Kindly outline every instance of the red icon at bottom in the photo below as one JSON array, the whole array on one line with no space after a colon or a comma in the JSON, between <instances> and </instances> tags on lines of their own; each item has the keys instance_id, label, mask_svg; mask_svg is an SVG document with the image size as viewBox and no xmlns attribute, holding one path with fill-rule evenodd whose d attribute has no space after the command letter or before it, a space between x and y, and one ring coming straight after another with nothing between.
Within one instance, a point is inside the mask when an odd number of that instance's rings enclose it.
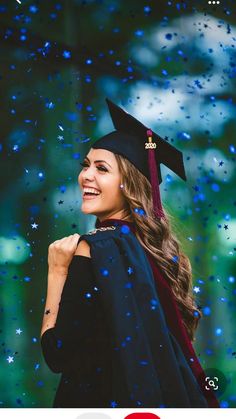
<instances>
[{"instance_id":1,"label":"red icon at bottom","mask_svg":"<svg viewBox=\"0 0 236 419\"><path fill-rule=\"evenodd\" d=\"M160 417L153 413L145 412L135 412L137 413L132 413L124 417L126 418L123 419L160 419Z\"/></svg>"}]
</instances>

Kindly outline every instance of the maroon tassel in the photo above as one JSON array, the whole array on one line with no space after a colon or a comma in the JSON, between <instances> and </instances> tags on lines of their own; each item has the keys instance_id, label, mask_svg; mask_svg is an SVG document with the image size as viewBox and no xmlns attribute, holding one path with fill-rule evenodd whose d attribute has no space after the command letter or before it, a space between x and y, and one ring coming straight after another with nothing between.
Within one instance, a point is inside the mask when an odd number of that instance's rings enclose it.
<instances>
[{"instance_id":1,"label":"maroon tassel","mask_svg":"<svg viewBox=\"0 0 236 419\"><path fill-rule=\"evenodd\" d=\"M153 203L154 213L157 218L165 218L165 216L163 210L161 201L159 183L158 174L155 155L155 149L148 149L148 162L150 175L152 190Z\"/></svg>"}]
</instances>

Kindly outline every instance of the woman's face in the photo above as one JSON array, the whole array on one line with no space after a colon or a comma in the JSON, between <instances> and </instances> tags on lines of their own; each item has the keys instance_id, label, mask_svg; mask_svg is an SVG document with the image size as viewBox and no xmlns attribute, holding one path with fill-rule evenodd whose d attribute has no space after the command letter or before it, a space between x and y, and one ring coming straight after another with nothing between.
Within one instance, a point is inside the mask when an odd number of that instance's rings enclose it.
<instances>
[{"instance_id":1,"label":"woman's face","mask_svg":"<svg viewBox=\"0 0 236 419\"><path fill-rule=\"evenodd\" d=\"M81 212L88 214L92 214L98 217L100 221L109 218L122 218L123 214L124 214L125 202L120 186L121 180L117 162L114 154L108 150L91 148L83 162L84 166L78 177L79 186L82 192L82 201Z\"/></svg>"}]
</instances>

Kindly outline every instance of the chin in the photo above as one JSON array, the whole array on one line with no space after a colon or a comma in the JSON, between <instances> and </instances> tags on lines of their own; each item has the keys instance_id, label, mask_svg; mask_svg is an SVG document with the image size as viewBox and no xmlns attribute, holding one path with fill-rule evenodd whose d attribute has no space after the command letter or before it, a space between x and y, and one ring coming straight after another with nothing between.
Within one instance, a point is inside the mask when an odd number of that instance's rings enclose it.
<instances>
[{"instance_id":1,"label":"chin","mask_svg":"<svg viewBox=\"0 0 236 419\"><path fill-rule=\"evenodd\" d=\"M81 208L81 212L85 214L93 214L92 210L86 209Z\"/></svg>"},{"instance_id":2,"label":"chin","mask_svg":"<svg viewBox=\"0 0 236 419\"><path fill-rule=\"evenodd\" d=\"M89 208L89 206L87 207L83 205L81 207L81 212L85 214L89 214L96 215L97 212L96 209Z\"/></svg>"}]
</instances>

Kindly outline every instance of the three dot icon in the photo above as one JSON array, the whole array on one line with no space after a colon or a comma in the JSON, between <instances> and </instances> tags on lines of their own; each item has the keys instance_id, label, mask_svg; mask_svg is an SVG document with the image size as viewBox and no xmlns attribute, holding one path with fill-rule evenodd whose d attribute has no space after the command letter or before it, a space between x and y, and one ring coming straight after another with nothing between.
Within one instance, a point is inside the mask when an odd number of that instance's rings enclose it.
<instances>
[{"instance_id":1,"label":"three dot icon","mask_svg":"<svg viewBox=\"0 0 236 419\"><path fill-rule=\"evenodd\" d=\"M220 4L220 1L208 1L208 4Z\"/></svg>"}]
</instances>

